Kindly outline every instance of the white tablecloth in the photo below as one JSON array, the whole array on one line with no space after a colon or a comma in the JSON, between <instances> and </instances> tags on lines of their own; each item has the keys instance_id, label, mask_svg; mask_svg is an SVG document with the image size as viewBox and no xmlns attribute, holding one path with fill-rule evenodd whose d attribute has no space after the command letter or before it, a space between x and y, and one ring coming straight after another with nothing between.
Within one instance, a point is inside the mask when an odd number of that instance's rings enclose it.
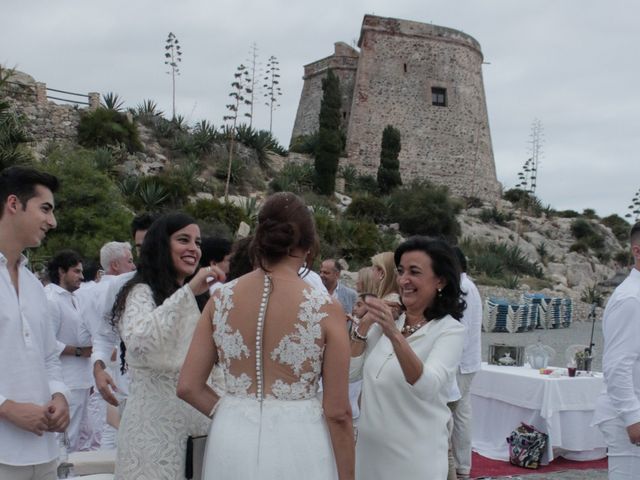
<instances>
[{"instance_id":1,"label":"white tablecloth","mask_svg":"<svg viewBox=\"0 0 640 480\"><path fill-rule=\"evenodd\" d=\"M533 426L549 435L547 450L543 458L543 464L558 456L576 460L590 460L605 457L606 446L599 430L590 425L596 398L604 386L601 373L594 377L550 377L528 367L508 367L483 364L481 369L474 377L471 387L473 429L472 438L473 449L485 457L508 461L508 446L506 439L514 429L524 422Z\"/></svg>"}]
</instances>

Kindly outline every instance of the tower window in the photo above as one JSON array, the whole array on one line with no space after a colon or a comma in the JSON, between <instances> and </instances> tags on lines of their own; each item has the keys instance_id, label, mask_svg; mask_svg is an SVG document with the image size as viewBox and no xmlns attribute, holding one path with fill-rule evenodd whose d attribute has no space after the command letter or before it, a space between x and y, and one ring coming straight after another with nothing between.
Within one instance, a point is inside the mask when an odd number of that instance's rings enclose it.
<instances>
[{"instance_id":1,"label":"tower window","mask_svg":"<svg viewBox=\"0 0 640 480\"><path fill-rule=\"evenodd\" d=\"M407 65L408 64L404 63L404 73L407 73Z\"/></svg>"},{"instance_id":2,"label":"tower window","mask_svg":"<svg viewBox=\"0 0 640 480\"><path fill-rule=\"evenodd\" d=\"M436 87L432 87L431 92L432 90L432 105L437 106L447 106L447 101L446 88Z\"/></svg>"}]
</instances>

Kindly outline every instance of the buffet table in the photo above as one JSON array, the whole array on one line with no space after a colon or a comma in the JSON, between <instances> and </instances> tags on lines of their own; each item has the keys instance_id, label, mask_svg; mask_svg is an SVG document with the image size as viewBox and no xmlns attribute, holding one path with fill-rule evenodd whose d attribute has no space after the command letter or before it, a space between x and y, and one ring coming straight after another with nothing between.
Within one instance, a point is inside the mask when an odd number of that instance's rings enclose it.
<instances>
[{"instance_id":1,"label":"buffet table","mask_svg":"<svg viewBox=\"0 0 640 480\"><path fill-rule=\"evenodd\" d=\"M472 441L473 449L481 455L489 458L509 461L509 448L506 439L514 429L524 422L549 435L546 451L541 461L545 464L559 456L574 460L591 460L606 457L606 449L604 441L598 428L590 426L596 399L603 387L602 375L573 377L544 375L529 367L513 367L482 364L481 370L476 373L471 386L472 417L473 425Z\"/></svg>"}]
</instances>

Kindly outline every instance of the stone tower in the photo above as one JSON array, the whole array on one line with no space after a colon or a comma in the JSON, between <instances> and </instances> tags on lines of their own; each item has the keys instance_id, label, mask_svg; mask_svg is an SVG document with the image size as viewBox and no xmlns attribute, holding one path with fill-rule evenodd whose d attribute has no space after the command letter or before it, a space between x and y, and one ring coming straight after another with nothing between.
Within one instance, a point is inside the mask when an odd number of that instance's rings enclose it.
<instances>
[{"instance_id":1,"label":"stone tower","mask_svg":"<svg viewBox=\"0 0 640 480\"><path fill-rule=\"evenodd\" d=\"M353 48L342 42L337 42L334 46L335 50L333 55L304 66L304 84L292 134L292 138L302 135L308 135L317 131L319 127L319 114L322 95L322 81L330 68L336 75L340 82L343 123L344 127L347 127L358 63L359 53Z\"/></svg>"},{"instance_id":2,"label":"stone tower","mask_svg":"<svg viewBox=\"0 0 640 480\"><path fill-rule=\"evenodd\" d=\"M399 159L403 183L418 178L426 178L437 184L448 186L454 195L473 196L492 201L500 197L500 186L496 176L481 68L483 59L479 43L468 35L452 29L410 21L365 15L358 44L361 52L352 51L348 79L352 76L353 63L358 63L354 81L341 81L343 100L351 98L350 108L343 106L343 116L347 125L346 162L365 172L375 175L379 164L381 137L385 127L390 124L400 130L402 146ZM293 136L316 131L322 90L317 88L323 75L323 70L309 68L324 62L324 71L344 56L339 56L337 43L335 55L305 66L305 80Z\"/></svg>"}]
</instances>

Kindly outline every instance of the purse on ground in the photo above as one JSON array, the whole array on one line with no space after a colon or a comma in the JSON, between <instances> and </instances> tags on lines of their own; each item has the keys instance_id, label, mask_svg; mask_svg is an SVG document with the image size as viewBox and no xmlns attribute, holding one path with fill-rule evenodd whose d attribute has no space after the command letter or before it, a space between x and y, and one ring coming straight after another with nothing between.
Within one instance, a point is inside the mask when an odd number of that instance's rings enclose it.
<instances>
[{"instance_id":1,"label":"purse on ground","mask_svg":"<svg viewBox=\"0 0 640 480\"><path fill-rule=\"evenodd\" d=\"M509 455L510 463L514 465L526 468L535 469L539 467L547 443L548 435L522 422L521 425L514 430L507 439L509 446Z\"/></svg>"}]
</instances>

